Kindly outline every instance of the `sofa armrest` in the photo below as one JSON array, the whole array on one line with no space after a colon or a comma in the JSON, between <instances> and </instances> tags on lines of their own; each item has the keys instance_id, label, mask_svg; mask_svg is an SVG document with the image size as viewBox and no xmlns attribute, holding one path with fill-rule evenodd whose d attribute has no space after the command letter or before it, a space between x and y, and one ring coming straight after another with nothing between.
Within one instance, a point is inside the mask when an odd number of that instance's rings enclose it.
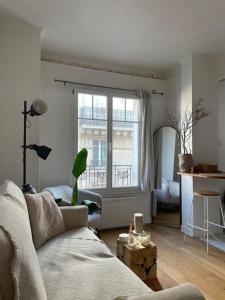
<instances>
[{"instance_id":1,"label":"sofa armrest","mask_svg":"<svg viewBox=\"0 0 225 300\"><path fill-rule=\"evenodd\" d=\"M172 300L170 299L177 300L204 300L205 298L201 292L194 285L187 283L186 283L173 288L171 288L161 291L138 296L124 297L118 297L113 300Z\"/></svg>"},{"instance_id":2,"label":"sofa armrest","mask_svg":"<svg viewBox=\"0 0 225 300\"><path fill-rule=\"evenodd\" d=\"M96 202L102 209L102 196L99 194L91 191L85 190L78 190L78 200L80 204L83 200L90 200Z\"/></svg>"},{"instance_id":3,"label":"sofa armrest","mask_svg":"<svg viewBox=\"0 0 225 300\"><path fill-rule=\"evenodd\" d=\"M88 225L88 208L85 206L68 206L64 207L60 207L61 213L62 213L66 229L67 230L69 230L80 227L87 227Z\"/></svg>"}]
</instances>

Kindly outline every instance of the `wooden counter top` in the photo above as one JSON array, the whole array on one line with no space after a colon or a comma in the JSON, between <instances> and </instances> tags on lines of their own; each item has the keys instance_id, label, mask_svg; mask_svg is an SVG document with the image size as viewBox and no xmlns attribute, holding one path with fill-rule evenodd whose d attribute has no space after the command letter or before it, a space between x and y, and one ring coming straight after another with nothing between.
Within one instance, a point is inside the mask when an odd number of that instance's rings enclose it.
<instances>
[{"instance_id":1,"label":"wooden counter top","mask_svg":"<svg viewBox=\"0 0 225 300\"><path fill-rule=\"evenodd\" d=\"M179 172L176 174L183 176L189 176L201 178L210 179L225 179L225 174L224 172L220 173L183 173Z\"/></svg>"}]
</instances>

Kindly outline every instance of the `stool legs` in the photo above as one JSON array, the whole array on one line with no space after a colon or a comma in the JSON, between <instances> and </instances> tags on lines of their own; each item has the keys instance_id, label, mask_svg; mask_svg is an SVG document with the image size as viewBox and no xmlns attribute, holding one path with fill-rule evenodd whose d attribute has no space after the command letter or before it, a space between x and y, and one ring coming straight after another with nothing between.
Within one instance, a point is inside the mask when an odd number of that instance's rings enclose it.
<instances>
[{"instance_id":1,"label":"stool legs","mask_svg":"<svg viewBox=\"0 0 225 300\"><path fill-rule=\"evenodd\" d=\"M203 208L204 220L204 224L203 228L197 226L193 224L190 224L191 214L193 210L193 207L194 197L193 197L191 205L189 212L188 219L186 226L185 234L183 243L184 242L185 243L186 238L188 231L188 227L197 228L195 229L202 230L204 233L204 240L206 240L206 244L207 254L209 253L209 234L210 234L215 237L213 233L209 231L209 226L210 224L221 228L224 229L225 229L225 216L223 210L221 199L220 195L218 198L220 209L221 214L223 223L223 225L217 224L211 221L209 221L209 196L207 195L202 195L203 197L203 203L204 207Z\"/></svg>"},{"instance_id":2,"label":"stool legs","mask_svg":"<svg viewBox=\"0 0 225 300\"><path fill-rule=\"evenodd\" d=\"M206 201L204 196L203 205L203 211L204 217L203 215L204 219L204 230L203 237L205 241L206 238L206 221L207 223L206 214Z\"/></svg>"},{"instance_id":3,"label":"stool legs","mask_svg":"<svg viewBox=\"0 0 225 300\"><path fill-rule=\"evenodd\" d=\"M188 227L190 223L191 214L193 209L193 205L194 197L192 200L191 206L189 212L188 218L186 226L185 234L184 238L183 243L185 243L188 230Z\"/></svg>"},{"instance_id":4,"label":"stool legs","mask_svg":"<svg viewBox=\"0 0 225 300\"><path fill-rule=\"evenodd\" d=\"M205 197L204 202L206 199L206 228L207 242L206 240L207 246L207 253L208 255L209 247L209 230L208 215L208 197Z\"/></svg>"},{"instance_id":5,"label":"stool legs","mask_svg":"<svg viewBox=\"0 0 225 300\"><path fill-rule=\"evenodd\" d=\"M189 212L188 219L186 226L185 234L183 242L185 243L188 230L188 227L196 228L203 231L204 233L204 239L206 234L206 239L207 253L208 255L209 245L209 222L208 218L209 214L208 207L208 198L206 195L203 199L204 209L204 228L199 227L193 224L190 224L191 215L193 208L194 197L193 197L191 205Z\"/></svg>"},{"instance_id":6,"label":"stool legs","mask_svg":"<svg viewBox=\"0 0 225 300\"><path fill-rule=\"evenodd\" d=\"M222 218L223 222L223 226L225 227L225 221L224 214L221 201L221 199L219 196L219 202L221 213Z\"/></svg>"}]
</instances>

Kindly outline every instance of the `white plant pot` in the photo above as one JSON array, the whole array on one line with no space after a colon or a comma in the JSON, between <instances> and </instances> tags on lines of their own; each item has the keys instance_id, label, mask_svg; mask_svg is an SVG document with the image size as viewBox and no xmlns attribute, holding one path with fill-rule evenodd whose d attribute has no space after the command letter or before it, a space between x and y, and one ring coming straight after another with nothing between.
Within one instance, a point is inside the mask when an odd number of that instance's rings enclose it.
<instances>
[{"instance_id":1,"label":"white plant pot","mask_svg":"<svg viewBox=\"0 0 225 300\"><path fill-rule=\"evenodd\" d=\"M192 154L178 154L179 164L179 168L180 172L185 173L190 173L192 170L193 162L193 158Z\"/></svg>"}]
</instances>

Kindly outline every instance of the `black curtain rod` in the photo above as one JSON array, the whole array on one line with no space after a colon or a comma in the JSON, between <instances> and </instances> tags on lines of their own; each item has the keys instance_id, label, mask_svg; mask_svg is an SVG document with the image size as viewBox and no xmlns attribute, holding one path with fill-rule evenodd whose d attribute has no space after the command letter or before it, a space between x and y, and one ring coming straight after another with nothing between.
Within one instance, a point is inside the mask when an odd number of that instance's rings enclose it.
<instances>
[{"instance_id":1,"label":"black curtain rod","mask_svg":"<svg viewBox=\"0 0 225 300\"><path fill-rule=\"evenodd\" d=\"M112 89L116 90L132 92L136 92L136 90L132 90L128 89L119 88L104 86L92 85L94 84L88 84L76 82L63 80L56 79L53 81L63 83L64 85L69 84L71 84L83 86L99 88ZM164 95L164 93L162 92L156 92L153 88L152 93L152 94L157 95Z\"/></svg>"}]
</instances>

